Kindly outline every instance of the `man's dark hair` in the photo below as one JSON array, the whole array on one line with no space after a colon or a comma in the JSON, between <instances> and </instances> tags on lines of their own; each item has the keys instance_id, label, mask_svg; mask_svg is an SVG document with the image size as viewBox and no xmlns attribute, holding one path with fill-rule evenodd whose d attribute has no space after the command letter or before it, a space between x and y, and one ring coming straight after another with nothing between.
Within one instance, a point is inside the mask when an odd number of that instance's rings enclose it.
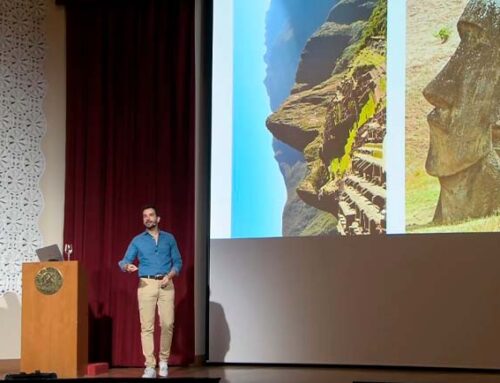
<instances>
[{"instance_id":1,"label":"man's dark hair","mask_svg":"<svg viewBox=\"0 0 500 383\"><path fill-rule=\"evenodd\" d=\"M152 209L154 210L156 215L159 216L158 210L155 205L151 204L147 204L143 206L141 212L143 213L144 211L148 209Z\"/></svg>"}]
</instances>

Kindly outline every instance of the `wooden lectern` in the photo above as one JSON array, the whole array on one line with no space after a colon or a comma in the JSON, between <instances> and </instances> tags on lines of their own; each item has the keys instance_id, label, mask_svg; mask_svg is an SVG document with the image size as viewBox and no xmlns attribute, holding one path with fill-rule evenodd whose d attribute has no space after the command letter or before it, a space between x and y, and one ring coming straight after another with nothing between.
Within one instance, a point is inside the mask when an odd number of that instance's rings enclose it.
<instances>
[{"instance_id":1,"label":"wooden lectern","mask_svg":"<svg viewBox=\"0 0 500 383\"><path fill-rule=\"evenodd\" d=\"M29 373L39 370L43 372L56 372L59 378L73 378L84 375L87 367L88 357L88 316L86 279L82 268L77 261L66 261L63 262L24 263L22 269L22 328L21 351L21 371Z\"/></svg>"}]
</instances>

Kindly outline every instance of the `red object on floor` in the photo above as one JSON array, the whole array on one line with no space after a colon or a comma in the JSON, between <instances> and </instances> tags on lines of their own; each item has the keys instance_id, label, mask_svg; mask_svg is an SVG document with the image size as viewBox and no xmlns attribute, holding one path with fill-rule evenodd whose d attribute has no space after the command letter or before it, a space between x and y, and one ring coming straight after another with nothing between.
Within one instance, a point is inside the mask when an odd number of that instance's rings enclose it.
<instances>
[{"instance_id":1,"label":"red object on floor","mask_svg":"<svg viewBox=\"0 0 500 383\"><path fill-rule=\"evenodd\" d=\"M105 373L109 371L109 364L104 362L102 363L94 363L88 364L87 369L87 376L96 376L96 375Z\"/></svg>"}]
</instances>

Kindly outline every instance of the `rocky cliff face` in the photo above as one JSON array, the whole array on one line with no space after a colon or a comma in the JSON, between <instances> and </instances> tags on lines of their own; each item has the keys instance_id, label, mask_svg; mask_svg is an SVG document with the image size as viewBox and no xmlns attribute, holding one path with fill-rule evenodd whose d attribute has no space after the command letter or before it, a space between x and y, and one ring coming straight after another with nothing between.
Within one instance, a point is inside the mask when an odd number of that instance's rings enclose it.
<instances>
[{"instance_id":1,"label":"rocky cliff face","mask_svg":"<svg viewBox=\"0 0 500 383\"><path fill-rule=\"evenodd\" d=\"M295 92L310 88L328 79L331 75L339 59L347 47L359 39L366 23L372 12L376 2L372 0L341 0L332 9L327 20L312 36L308 42L302 54L296 77L296 85L294 89Z\"/></svg>"},{"instance_id":2,"label":"rocky cliff face","mask_svg":"<svg viewBox=\"0 0 500 383\"><path fill-rule=\"evenodd\" d=\"M270 101L271 110L276 111L288 96L295 82L296 73L304 47L312 34L325 22L333 6L337 4L338 0L315 0L313 8L309 2L301 0L271 0L270 7L266 17L266 52L264 58L267 65L265 83ZM297 196L296 189L301 179L306 175L306 163L301 152L275 138L273 144L275 158L279 165L288 193L287 203L284 208L283 217L283 236L299 236L306 227L308 222L312 221L320 213L316 209L306 204ZM303 17L306 12L308 17Z\"/></svg>"},{"instance_id":3,"label":"rocky cliff face","mask_svg":"<svg viewBox=\"0 0 500 383\"><path fill-rule=\"evenodd\" d=\"M270 102L271 110L275 111L288 96L294 84L298 65L305 45L312 34L324 23L332 8L339 0L314 0L314 7L308 1L298 0L271 0L266 17L266 29L265 33L266 49L264 60L267 65L265 83ZM307 17L303 16L307 12Z\"/></svg>"},{"instance_id":4,"label":"rocky cliff face","mask_svg":"<svg viewBox=\"0 0 500 383\"><path fill-rule=\"evenodd\" d=\"M386 79L385 74L385 41L387 0L370 1L354 0L341 0L332 10L328 19L309 40L305 47L297 73L296 84L291 94L267 120L267 126L275 138L302 152L306 161L305 172L294 190L290 190L287 205L293 203L294 193L308 206L315 207L315 215L300 216L301 212L293 208L284 212L284 227L290 222L302 222L299 235L330 234L339 231L343 234L361 234L385 231L385 170L382 145L385 134ZM299 171L290 168L287 173L297 181Z\"/></svg>"}]
</instances>

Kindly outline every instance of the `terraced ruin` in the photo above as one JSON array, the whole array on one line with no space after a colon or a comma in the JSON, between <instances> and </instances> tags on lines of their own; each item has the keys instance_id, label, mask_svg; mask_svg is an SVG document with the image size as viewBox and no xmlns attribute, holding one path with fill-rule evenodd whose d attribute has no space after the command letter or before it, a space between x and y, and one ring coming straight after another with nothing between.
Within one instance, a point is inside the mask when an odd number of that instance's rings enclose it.
<instances>
[{"instance_id":1,"label":"terraced ruin","mask_svg":"<svg viewBox=\"0 0 500 383\"><path fill-rule=\"evenodd\" d=\"M383 144L386 130L386 22L387 0L341 0L332 9L327 21L311 38L305 47L299 67L300 73L290 95L267 120L266 125L275 138L302 152L306 163L305 173L293 191L307 205L315 208L319 212L300 235L322 235L336 233L347 235L382 234L386 232L386 179ZM334 45L337 53L330 63L326 63L311 56L318 52L317 46L323 46ZM317 75L318 67L320 61L322 76ZM330 75L325 77L329 65Z\"/></svg>"}]
</instances>

